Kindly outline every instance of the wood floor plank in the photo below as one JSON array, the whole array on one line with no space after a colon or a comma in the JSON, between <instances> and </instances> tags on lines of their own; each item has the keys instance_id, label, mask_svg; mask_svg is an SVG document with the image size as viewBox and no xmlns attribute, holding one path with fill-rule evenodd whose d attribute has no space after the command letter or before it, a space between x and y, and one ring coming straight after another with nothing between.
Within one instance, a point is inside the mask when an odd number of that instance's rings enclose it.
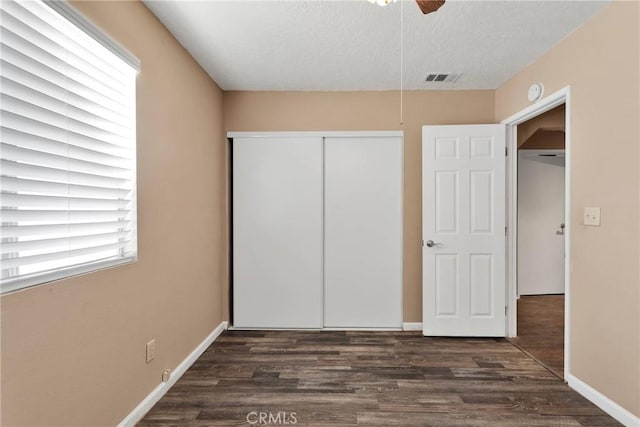
<instances>
[{"instance_id":1,"label":"wood floor plank","mask_svg":"<svg viewBox=\"0 0 640 427\"><path fill-rule=\"evenodd\" d=\"M308 331L227 331L215 342L152 409L138 425L143 426L249 426L247 415L251 413L295 414L295 425L331 427L368 426L484 426L499 427L548 426L618 426L617 422L575 392L534 360L503 339L427 338L412 332Z\"/></svg>"}]
</instances>

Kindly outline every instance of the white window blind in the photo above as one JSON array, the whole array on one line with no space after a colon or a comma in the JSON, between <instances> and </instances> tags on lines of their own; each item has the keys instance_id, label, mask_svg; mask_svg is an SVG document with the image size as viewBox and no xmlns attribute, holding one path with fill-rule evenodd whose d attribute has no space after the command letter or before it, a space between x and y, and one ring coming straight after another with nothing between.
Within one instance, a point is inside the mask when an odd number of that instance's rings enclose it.
<instances>
[{"instance_id":1,"label":"white window blind","mask_svg":"<svg viewBox=\"0 0 640 427\"><path fill-rule=\"evenodd\" d=\"M0 219L1 271L0 282L2 293L135 260L137 252L136 229L135 130L135 81L137 73L136 60L127 53L118 54L119 47L104 37L95 37L100 32L65 3L19 2L2 0L0 4Z\"/></svg>"}]
</instances>

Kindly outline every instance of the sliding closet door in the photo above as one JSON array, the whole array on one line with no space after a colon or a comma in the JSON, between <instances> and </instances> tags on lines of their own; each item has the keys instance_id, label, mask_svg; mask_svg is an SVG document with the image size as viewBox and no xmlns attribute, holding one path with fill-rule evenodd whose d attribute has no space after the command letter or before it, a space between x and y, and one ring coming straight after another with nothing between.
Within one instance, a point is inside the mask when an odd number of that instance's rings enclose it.
<instances>
[{"instance_id":1,"label":"sliding closet door","mask_svg":"<svg viewBox=\"0 0 640 427\"><path fill-rule=\"evenodd\" d=\"M402 140L398 137L350 137L346 138L325 138L325 292L324 323L325 327L399 328L402 324Z\"/></svg>"},{"instance_id":2,"label":"sliding closet door","mask_svg":"<svg viewBox=\"0 0 640 427\"><path fill-rule=\"evenodd\" d=\"M302 138L298 137L268 138L235 138L233 142L233 233L234 281L233 285L234 323L235 327L266 328L322 328L323 225L322 218L323 183L322 178L322 138Z\"/></svg>"}]
</instances>

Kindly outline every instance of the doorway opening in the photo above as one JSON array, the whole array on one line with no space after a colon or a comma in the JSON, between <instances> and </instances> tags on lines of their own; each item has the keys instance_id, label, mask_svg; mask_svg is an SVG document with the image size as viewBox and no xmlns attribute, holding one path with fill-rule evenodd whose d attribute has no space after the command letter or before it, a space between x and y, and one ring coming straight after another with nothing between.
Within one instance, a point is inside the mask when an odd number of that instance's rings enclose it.
<instances>
[{"instance_id":1,"label":"doorway opening","mask_svg":"<svg viewBox=\"0 0 640 427\"><path fill-rule=\"evenodd\" d=\"M569 87L553 94L503 122L507 127L507 143L509 151L507 188L508 203L507 276L508 304L507 327L509 340L563 380L569 372L568 348L569 332L568 315L570 282L569 241L570 196L569 153L570 140L569 111Z\"/></svg>"},{"instance_id":2,"label":"doorway opening","mask_svg":"<svg viewBox=\"0 0 640 427\"><path fill-rule=\"evenodd\" d=\"M517 184L518 188L517 249L517 337L511 339L513 343L529 353L558 376L563 377L564 361L564 250L565 162L565 105L563 104L517 126L518 154Z\"/></svg>"}]
</instances>

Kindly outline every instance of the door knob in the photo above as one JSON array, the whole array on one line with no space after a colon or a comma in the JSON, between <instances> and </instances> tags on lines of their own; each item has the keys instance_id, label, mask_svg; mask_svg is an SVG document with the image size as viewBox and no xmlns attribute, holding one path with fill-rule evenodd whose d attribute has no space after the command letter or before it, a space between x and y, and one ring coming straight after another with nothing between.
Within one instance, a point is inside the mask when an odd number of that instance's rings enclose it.
<instances>
[{"instance_id":1,"label":"door knob","mask_svg":"<svg viewBox=\"0 0 640 427\"><path fill-rule=\"evenodd\" d=\"M437 243L432 240L428 240L426 243L426 244L428 247L432 247L436 246L441 245L441 243Z\"/></svg>"}]
</instances>

